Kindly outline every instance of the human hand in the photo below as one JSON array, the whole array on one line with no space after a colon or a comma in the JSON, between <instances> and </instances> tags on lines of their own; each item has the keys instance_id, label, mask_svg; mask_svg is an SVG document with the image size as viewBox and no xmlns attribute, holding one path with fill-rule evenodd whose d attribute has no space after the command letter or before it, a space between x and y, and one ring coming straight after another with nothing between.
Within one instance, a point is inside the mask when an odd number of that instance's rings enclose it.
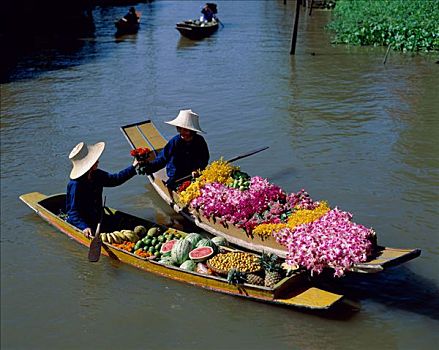
<instances>
[{"instance_id":1,"label":"human hand","mask_svg":"<svg viewBox=\"0 0 439 350\"><path fill-rule=\"evenodd\" d=\"M87 238L91 238L92 234L92 232L91 228L86 228L82 231L84 235Z\"/></svg>"}]
</instances>

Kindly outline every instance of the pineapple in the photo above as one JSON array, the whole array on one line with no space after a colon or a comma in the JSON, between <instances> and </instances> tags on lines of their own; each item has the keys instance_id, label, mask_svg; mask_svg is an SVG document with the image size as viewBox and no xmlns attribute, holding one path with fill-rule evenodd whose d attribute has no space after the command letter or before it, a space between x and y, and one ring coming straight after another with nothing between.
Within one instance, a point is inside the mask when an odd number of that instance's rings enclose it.
<instances>
[{"instance_id":1,"label":"pineapple","mask_svg":"<svg viewBox=\"0 0 439 350\"><path fill-rule=\"evenodd\" d=\"M283 269L280 260L278 256L274 254L267 254L263 252L260 258L260 263L265 271L265 275L264 284L266 287L273 288L275 284L279 282L283 277Z\"/></svg>"},{"instance_id":2,"label":"pineapple","mask_svg":"<svg viewBox=\"0 0 439 350\"><path fill-rule=\"evenodd\" d=\"M229 284L237 285L242 284L245 282L246 282L245 275L245 274L235 269L230 269L227 276L227 280Z\"/></svg>"},{"instance_id":3,"label":"pineapple","mask_svg":"<svg viewBox=\"0 0 439 350\"><path fill-rule=\"evenodd\" d=\"M255 285L260 285L260 286L264 285L264 278L257 274L253 273L249 273L248 275L247 273L246 279L247 283Z\"/></svg>"}]
</instances>

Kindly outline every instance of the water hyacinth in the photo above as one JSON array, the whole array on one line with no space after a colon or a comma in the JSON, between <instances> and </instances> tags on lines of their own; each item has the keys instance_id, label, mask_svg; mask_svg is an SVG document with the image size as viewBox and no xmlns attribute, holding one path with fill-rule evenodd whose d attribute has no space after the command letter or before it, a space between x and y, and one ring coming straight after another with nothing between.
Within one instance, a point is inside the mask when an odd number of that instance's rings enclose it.
<instances>
[{"instance_id":1,"label":"water hyacinth","mask_svg":"<svg viewBox=\"0 0 439 350\"><path fill-rule=\"evenodd\" d=\"M274 233L276 240L281 244L287 247L288 251L286 258L286 262L292 265L297 264L306 268L313 273L321 273L324 268L329 267L335 269L334 276L339 277L344 275L345 271L354 264L366 261L368 256L371 252L373 246L371 239L374 235L374 231L361 225L351 222L352 214L340 210L336 207L314 222L303 224L292 229L288 227L282 229Z\"/></svg>"}]
</instances>

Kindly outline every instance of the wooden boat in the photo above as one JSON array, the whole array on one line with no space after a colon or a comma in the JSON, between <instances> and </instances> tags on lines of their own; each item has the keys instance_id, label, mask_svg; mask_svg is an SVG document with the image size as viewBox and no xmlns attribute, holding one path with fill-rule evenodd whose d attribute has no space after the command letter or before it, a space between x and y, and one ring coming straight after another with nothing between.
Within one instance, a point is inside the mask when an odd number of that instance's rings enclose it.
<instances>
[{"instance_id":1,"label":"wooden boat","mask_svg":"<svg viewBox=\"0 0 439 350\"><path fill-rule=\"evenodd\" d=\"M224 237L230 242L241 247L258 252L264 251L275 254L285 259L287 251L285 246L281 246L272 236L263 240L258 236L248 236L244 230L231 224L222 224L215 220L204 216L202 212L186 207L179 202L178 194L169 190L164 183L167 179L164 168L148 178L154 188L161 197L178 213L202 229L213 235ZM397 265L418 257L421 252L419 249L404 249L385 247L376 245L374 252L365 263L357 264L351 267L350 272L370 273L379 272L389 267ZM138 123L120 127L132 148L147 147L153 150L150 157L154 157L166 144L167 142L154 125L152 121L149 120Z\"/></svg>"},{"instance_id":2,"label":"wooden boat","mask_svg":"<svg viewBox=\"0 0 439 350\"><path fill-rule=\"evenodd\" d=\"M215 18L210 22L205 22L197 20L187 20L180 22L176 24L176 28L180 33L184 37L194 40L198 40L207 37L211 35L218 30L219 23Z\"/></svg>"},{"instance_id":3,"label":"wooden boat","mask_svg":"<svg viewBox=\"0 0 439 350\"><path fill-rule=\"evenodd\" d=\"M218 292L264 302L292 307L311 309L327 309L337 304L343 299L342 295L336 294L314 287L309 281L307 273L303 271L294 272L271 288L249 284L229 284L225 277L184 270L177 267L167 265L151 259L141 257L108 243L103 242L102 253L112 258L131 265L143 270L185 283ZM37 192L20 195L21 200L25 203L47 222L72 239L89 248L91 240L85 237L80 230L65 221L60 214L65 212L66 194L47 195ZM131 229L137 225L142 225L148 228L161 225L110 208L105 208L103 223L111 221L113 230L126 228ZM161 226L165 232L175 232L179 230ZM178 231L184 236L184 232Z\"/></svg>"},{"instance_id":4,"label":"wooden boat","mask_svg":"<svg viewBox=\"0 0 439 350\"><path fill-rule=\"evenodd\" d=\"M128 34L133 34L137 33L140 27L140 23L141 13L137 11L136 12L138 18L137 22L129 21L127 21L125 17L123 17L116 21L115 24L117 30L116 32L116 36L118 36Z\"/></svg>"}]
</instances>

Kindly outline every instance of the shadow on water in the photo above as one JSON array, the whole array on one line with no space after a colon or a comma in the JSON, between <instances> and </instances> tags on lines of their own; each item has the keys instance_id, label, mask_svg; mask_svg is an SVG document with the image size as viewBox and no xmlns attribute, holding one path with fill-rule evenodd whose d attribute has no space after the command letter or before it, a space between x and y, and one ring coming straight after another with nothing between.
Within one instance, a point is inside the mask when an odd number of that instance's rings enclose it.
<instances>
[{"instance_id":1,"label":"shadow on water","mask_svg":"<svg viewBox=\"0 0 439 350\"><path fill-rule=\"evenodd\" d=\"M349 298L355 299L361 302L367 300L382 304L390 308L395 308L425 316L435 320L439 320L439 287L428 279L413 272L407 267L402 266L375 274L352 274L348 275L342 279L335 281L329 276L322 276L316 279L317 284L322 288L332 292L346 295Z\"/></svg>"},{"instance_id":2,"label":"shadow on water","mask_svg":"<svg viewBox=\"0 0 439 350\"><path fill-rule=\"evenodd\" d=\"M45 72L50 71L63 69L81 64L84 60L84 57L89 57L93 55L84 54L84 50L93 50L94 41L86 41L71 37L59 37L39 35L31 38L26 42L22 40L23 47L17 47L12 43L8 43L2 47L9 52L8 56L2 58L0 76L0 83L6 83L26 79L34 78Z\"/></svg>"}]
</instances>

